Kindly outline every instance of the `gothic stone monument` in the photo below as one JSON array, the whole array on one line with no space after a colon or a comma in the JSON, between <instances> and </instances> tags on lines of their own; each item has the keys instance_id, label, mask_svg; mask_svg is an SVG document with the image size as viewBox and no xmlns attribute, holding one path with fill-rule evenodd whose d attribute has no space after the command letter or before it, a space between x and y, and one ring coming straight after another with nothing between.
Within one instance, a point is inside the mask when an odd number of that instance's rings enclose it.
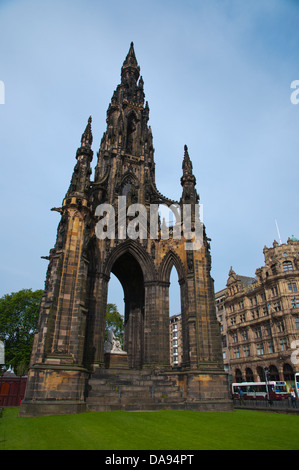
<instances>
[{"instance_id":1,"label":"gothic stone monument","mask_svg":"<svg viewBox=\"0 0 299 470\"><path fill-rule=\"evenodd\" d=\"M86 410L102 410L123 409L127 410L182 409L231 411L227 378L223 367L220 334L215 312L213 280L210 275L211 262L209 242L197 211L199 197L187 147L184 152L181 183L182 189L180 201L173 201L162 195L156 187L153 140L149 121L149 107L144 95L143 82L132 43L121 70L121 83L116 88L107 112L107 129L102 138L92 181L91 163L93 158L91 120L89 119L76 154L76 163L69 188L60 208L53 208L61 214L55 247L50 250L49 262L37 329L35 336L25 397L20 408L20 416L82 412ZM105 352L105 323L108 286L111 272L118 278L123 288L125 307L124 354L120 352ZM181 298L183 362L180 368L170 368L169 327L169 279L173 265L178 273ZM176 208L176 218L172 227L167 227L157 214L156 208L162 204ZM195 233L200 233L200 243L193 243Z\"/></svg>"}]
</instances>

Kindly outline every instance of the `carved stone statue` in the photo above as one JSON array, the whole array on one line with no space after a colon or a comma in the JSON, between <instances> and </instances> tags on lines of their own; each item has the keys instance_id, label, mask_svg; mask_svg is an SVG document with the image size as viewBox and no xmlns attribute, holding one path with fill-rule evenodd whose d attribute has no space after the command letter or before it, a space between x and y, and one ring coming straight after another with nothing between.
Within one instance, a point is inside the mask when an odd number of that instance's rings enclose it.
<instances>
[{"instance_id":1,"label":"carved stone statue","mask_svg":"<svg viewBox=\"0 0 299 470\"><path fill-rule=\"evenodd\" d=\"M126 354L122 349L119 339L114 335L115 327L111 327L108 331L108 337L106 342L105 340L104 348L104 352L107 353L118 353Z\"/></svg>"}]
</instances>

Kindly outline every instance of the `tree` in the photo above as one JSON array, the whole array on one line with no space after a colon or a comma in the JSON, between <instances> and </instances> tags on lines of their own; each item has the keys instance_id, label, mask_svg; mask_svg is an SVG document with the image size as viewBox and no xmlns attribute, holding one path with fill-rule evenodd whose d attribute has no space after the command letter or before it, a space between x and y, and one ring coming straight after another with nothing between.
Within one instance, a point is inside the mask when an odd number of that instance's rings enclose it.
<instances>
[{"instance_id":1,"label":"tree","mask_svg":"<svg viewBox=\"0 0 299 470\"><path fill-rule=\"evenodd\" d=\"M123 347L123 339L124 327L123 316L118 312L116 304L112 304L108 303L107 305L106 316L106 337L107 335L107 331L112 327L116 328L115 329L114 333L117 338L119 338L121 344Z\"/></svg>"},{"instance_id":2,"label":"tree","mask_svg":"<svg viewBox=\"0 0 299 470\"><path fill-rule=\"evenodd\" d=\"M30 289L25 289L18 292L4 295L0 300L0 340L4 342L5 346L5 356L6 368L11 365L15 372L22 374L28 370L34 334L36 327L39 311L41 299L43 294L42 290L33 291Z\"/></svg>"}]
</instances>

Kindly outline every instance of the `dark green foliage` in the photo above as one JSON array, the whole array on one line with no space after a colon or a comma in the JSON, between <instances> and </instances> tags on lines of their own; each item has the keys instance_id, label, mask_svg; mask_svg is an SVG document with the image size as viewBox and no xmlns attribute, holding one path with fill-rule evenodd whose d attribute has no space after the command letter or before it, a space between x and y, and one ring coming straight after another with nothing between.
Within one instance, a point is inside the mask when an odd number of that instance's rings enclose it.
<instances>
[{"instance_id":1,"label":"dark green foliage","mask_svg":"<svg viewBox=\"0 0 299 470\"><path fill-rule=\"evenodd\" d=\"M33 291L30 289L23 289L18 292L4 295L0 300L0 340L5 343L5 355L6 369L11 365L17 375L22 375L27 371L31 354L33 338L36 327L39 311L41 299L43 294L42 290Z\"/></svg>"}]
</instances>

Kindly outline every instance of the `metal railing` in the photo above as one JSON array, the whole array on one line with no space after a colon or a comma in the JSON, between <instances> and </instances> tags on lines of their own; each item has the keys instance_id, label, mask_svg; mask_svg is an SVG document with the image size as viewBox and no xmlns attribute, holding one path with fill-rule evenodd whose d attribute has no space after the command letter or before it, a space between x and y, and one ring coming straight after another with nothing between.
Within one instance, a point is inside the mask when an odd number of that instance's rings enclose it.
<instances>
[{"instance_id":1,"label":"metal railing","mask_svg":"<svg viewBox=\"0 0 299 470\"><path fill-rule=\"evenodd\" d=\"M244 399L234 398L233 401L234 407L239 408L249 408L264 409L266 408L273 411L278 410L293 410L299 412L299 399L294 404L290 398L286 399L279 400L275 400L271 401L272 400L256 399L257 400L251 399Z\"/></svg>"}]
</instances>

